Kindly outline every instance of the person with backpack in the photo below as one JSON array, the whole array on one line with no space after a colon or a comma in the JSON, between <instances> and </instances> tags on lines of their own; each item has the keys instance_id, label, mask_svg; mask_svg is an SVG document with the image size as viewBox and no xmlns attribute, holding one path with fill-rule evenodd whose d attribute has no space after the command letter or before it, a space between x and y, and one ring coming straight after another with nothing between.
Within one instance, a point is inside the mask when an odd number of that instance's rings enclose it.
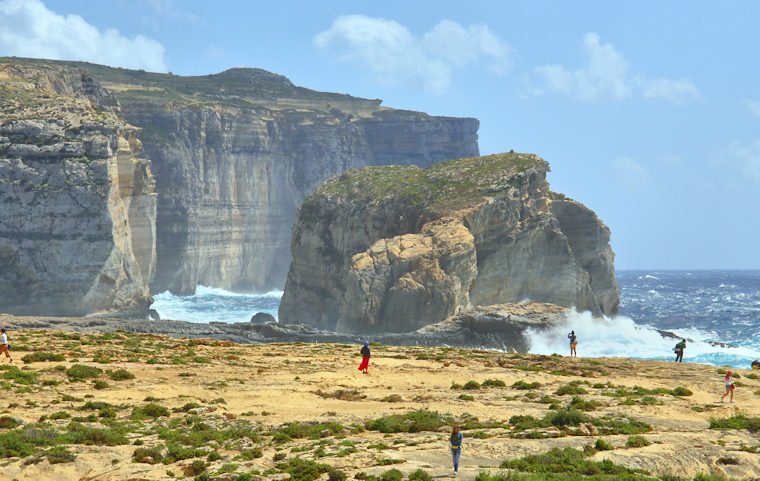
<instances>
[{"instance_id":1,"label":"person with backpack","mask_svg":"<svg viewBox=\"0 0 760 481\"><path fill-rule=\"evenodd\" d=\"M676 354L676 358L674 362L682 362L684 350L686 346L686 342L685 339L681 339L676 345L674 351Z\"/></svg>"},{"instance_id":2,"label":"person with backpack","mask_svg":"<svg viewBox=\"0 0 760 481\"><path fill-rule=\"evenodd\" d=\"M363 347L361 348L360 352L362 356L362 361L358 369L364 374L368 374L368 367L371 354L368 341L364 341Z\"/></svg>"},{"instance_id":3,"label":"person with backpack","mask_svg":"<svg viewBox=\"0 0 760 481\"><path fill-rule=\"evenodd\" d=\"M458 473L459 461L461 456L462 448L463 435L460 430L459 426L454 425L450 437L450 447L452 455L454 473L455 477Z\"/></svg>"},{"instance_id":4,"label":"person with backpack","mask_svg":"<svg viewBox=\"0 0 760 481\"><path fill-rule=\"evenodd\" d=\"M573 330L569 333L567 337L569 338L570 342L570 356L573 357L573 356L577 357L577 353L576 349L577 345L577 338Z\"/></svg>"}]
</instances>

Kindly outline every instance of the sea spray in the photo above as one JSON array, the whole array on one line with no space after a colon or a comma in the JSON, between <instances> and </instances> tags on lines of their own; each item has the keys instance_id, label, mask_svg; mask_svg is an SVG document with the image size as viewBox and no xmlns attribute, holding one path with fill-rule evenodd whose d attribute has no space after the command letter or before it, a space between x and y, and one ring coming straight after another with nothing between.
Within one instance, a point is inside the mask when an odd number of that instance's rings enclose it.
<instances>
[{"instance_id":1,"label":"sea spray","mask_svg":"<svg viewBox=\"0 0 760 481\"><path fill-rule=\"evenodd\" d=\"M624 316L618 316L611 318L593 318L589 312L581 313L571 312L568 316L566 324L546 330L529 330L530 352L540 354L569 354L569 342L566 335L573 329L578 337L577 354L582 357L624 357L646 359L675 360L674 349L677 339L665 336L652 326L638 324L631 318ZM715 344L717 337L715 333L702 331L693 327L670 330L677 336L689 339L683 361L749 368L752 360L760 357L760 352L752 347Z\"/></svg>"},{"instance_id":2,"label":"sea spray","mask_svg":"<svg viewBox=\"0 0 760 481\"><path fill-rule=\"evenodd\" d=\"M248 322L255 312L264 312L272 315L276 318L282 291L276 290L260 294L231 292L223 289L203 286L198 286L194 295L188 296L176 296L167 291L154 296L154 302L151 307L157 311L162 319L184 320L191 322L226 322L230 323L243 322Z\"/></svg>"}]
</instances>

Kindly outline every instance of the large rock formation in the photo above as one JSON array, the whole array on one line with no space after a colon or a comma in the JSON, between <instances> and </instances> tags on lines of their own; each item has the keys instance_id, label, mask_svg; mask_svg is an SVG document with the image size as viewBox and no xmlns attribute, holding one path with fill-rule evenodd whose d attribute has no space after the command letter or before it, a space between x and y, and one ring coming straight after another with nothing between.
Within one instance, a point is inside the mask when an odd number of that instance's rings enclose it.
<instances>
[{"instance_id":1,"label":"large rock formation","mask_svg":"<svg viewBox=\"0 0 760 481\"><path fill-rule=\"evenodd\" d=\"M618 296L608 229L587 207L550 191L546 181L547 163L535 155L510 153L441 163L426 169L410 166L373 167L349 171L325 183L303 203L293 233L292 247L293 257L279 313L281 322L304 322L329 330L355 332L407 332L447 318L463 307L514 302L528 299L588 310L597 315L617 312Z\"/></svg>"},{"instance_id":2,"label":"large rock formation","mask_svg":"<svg viewBox=\"0 0 760 481\"><path fill-rule=\"evenodd\" d=\"M22 67L0 63L0 234L0 310L19 314L82 315L99 311L143 315L150 303L149 283L155 271L155 238L156 199L149 161L137 157L141 149L136 129L119 119L117 101L94 80L81 72L57 67Z\"/></svg>"},{"instance_id":3,"label":"large rock formation","mask_svg":"<svg viewBox=\"0 0 760 481\"><path fill-rule=\"evenodd\" d=\"M214 75L187 77L121 69L76 62L57 62L22 59L0 59L0 63L65 65L82 69L101 81L119 102L126 121L142 129L139 135L147 157L151 159L158 192L157 267L152 292L170 290L176 294L191 294L199 284L243 291L261 291L283 288L290 260L290 239L298 205L324 180L349 168L383 164L408 164L429 165L437 161L476 155L478 120L441 117L381 107L381 101L313 91L293 85L287 78L257 69L233 69Z\"/></svg>"}]
</instances>

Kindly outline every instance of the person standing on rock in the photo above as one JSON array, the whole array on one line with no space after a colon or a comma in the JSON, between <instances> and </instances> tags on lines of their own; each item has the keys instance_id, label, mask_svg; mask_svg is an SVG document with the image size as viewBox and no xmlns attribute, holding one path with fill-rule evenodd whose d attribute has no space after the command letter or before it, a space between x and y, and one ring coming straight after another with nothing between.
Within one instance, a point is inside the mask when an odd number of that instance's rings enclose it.
<instances>
[{"instance_id":1,"label":"person standing on rock","mask_svg":"<svg viewBox=\"0 0 760 481\"><path fill-rule=\"evenodd\" d=\"M14 362L10 354L10 346L7 335L6 331L3 327L0 331L0 353L4 352L6 357L8 358L10 363Z\"/></svg>"},{"instance_id":2,"label":"person standing on rock","mask_svg":"<svg viewBox=\"0 0 760 481\"><path fill-rule=\"evenodd\" d=\"M577 338L573 330L569 333L567 337L569 338L570 342L570 356L573 357L573 356L577 357L577 353L576 349L577 345Z\"/></svg>"},{"instance_id":3,"label":"person standing on rock","mask_svg":"<svg viewBox=\"0 0 760 481\"><path fill-rule=\"evenodd\" d=\"M725 392L721 397L721 404L725 397L730 394L730 403L733 403L734 392L735 386L734 388L734 383L732 375L732 371L728 370L724 378Z\"/></svg>"},{"instance_id":4,"label":"person standing on rock","mask_svg":"<svg viewBox=\"0 0 760 481\"><path fill-rule=\"evenodd\" d=\"M676 357L675 362L682 362L684 350L686 346L686 342L685 339L682 339L676 344L675 349Z\"/></svg>"},{"instance_id":5,"label":"person standing on rock","mask_svg":"<svg viewBox=\"0 0 760 481\"><path fill-rule=\"evenodd\" d=\"M460 431L459 427L455 425L452 429L450 437L450 447L452 455L454 474L456 477L458 473L459 462L462 450L463 435Z\"/></svg>"},{"instance_id":6,"label":"person standing on rock","mask_svg":"<svg viewBox=\"0 0 760 481\"><path fill-rule=\"evenodd\" d=\"M363 347L361 348L360 352L362 356L362 361L358 369L363 373L366 374L368 373L368 367L371 354L368 341L364 341Z\"/></svg>"}]
</instances>

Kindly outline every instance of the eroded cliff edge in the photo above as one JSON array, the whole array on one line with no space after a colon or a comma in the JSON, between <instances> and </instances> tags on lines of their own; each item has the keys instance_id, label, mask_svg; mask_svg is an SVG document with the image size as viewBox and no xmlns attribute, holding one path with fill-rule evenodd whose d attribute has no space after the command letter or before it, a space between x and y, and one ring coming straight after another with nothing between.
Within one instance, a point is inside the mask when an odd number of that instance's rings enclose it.
<instances>
[{"instance_id":1,"label":"eroded cliff edge","mask_svg":"<svg viewBox=\"0 0 760 481\"><path fill-rule=\"evenodd\" d=\"M213 75L187 77L107 67L88 63L6 58L0 64L65 66L80 69L99 80L120 104L122 115L131 124L141 128L140 136L147 158L151 158L158 196L157 231L157 268L151 291L155 293L170 290L176 294L192 294L198 284L240 291L263 291L283 288L290 260L290 237L298 206L321 182L349 168L390 164L414 164L426 166L441 160L478 155L477 119L441 117L383 107L380 100L314 91L294 85L285 77L259 69L237 68Z\"/></svg>"},{"instance_id":2,"label":"eroded cliff edge","mask_svg":"<svg viewBox=\"0 0 760 481\"><path fill-rule=\"evenodd\" d=\"M339 332L408 332L445 319L464 307L516 302L527 299L590 311L596 315L616 313L619 301L608 228L590 209L550 190L546 178L548 163L533 154L508 153L439 163L425 169L413 166L368 167L347 172L326 182L302 204L293 232L292 247L293 258L279 312L281 322L303 322Z\"/></svg>"},{"instance_id":3,"label":"eroded cliff edge","mask_svg":"<svg viewBox=\"0 0 760 481\"><path fill-rule=\"evenodd\" d=\"M101 311L125 315L144 315L151 301L149 283L155 272L155 233L156 199L149 161L138 157L141 148L136 129L119 118L117 101L92 78L82 72L58 67L31 68L0 64L0 221L0 304L3 310L17 314L56 315L83 315Z\"/></svg>"}]
</instances>

